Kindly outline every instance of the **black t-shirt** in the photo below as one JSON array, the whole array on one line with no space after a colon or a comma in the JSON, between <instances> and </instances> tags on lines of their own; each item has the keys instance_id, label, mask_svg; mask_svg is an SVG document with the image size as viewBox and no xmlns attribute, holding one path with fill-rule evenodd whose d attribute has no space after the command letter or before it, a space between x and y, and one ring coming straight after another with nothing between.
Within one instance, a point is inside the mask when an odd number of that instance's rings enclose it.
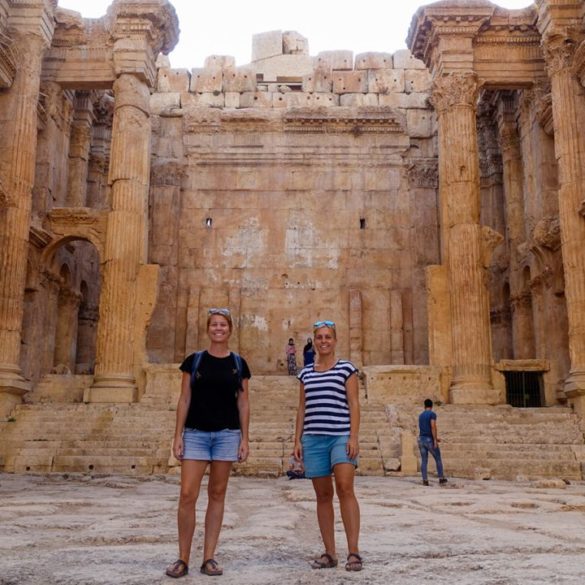
<instances>
[{"instance_id":1,"label":"black t-shirt","mask_svg":"<svg viewBox=\"0 0 585 585\"><path fill-rule=\"evenodd\" d=\"M237 397L239 389L238 376L235 360L232 354L222 358L215 357L204 351L199 365L195 381L191 381L191 401L185 425L186 428L193 428L203 431L214 432L226 429L240 429L239 413L237 407ZM191 374L195 354L191 354L183 362L180 367L181 371ZM248 379L252 376L246 362L242 357L242 378Z\"/></svg>"}]
</instances>

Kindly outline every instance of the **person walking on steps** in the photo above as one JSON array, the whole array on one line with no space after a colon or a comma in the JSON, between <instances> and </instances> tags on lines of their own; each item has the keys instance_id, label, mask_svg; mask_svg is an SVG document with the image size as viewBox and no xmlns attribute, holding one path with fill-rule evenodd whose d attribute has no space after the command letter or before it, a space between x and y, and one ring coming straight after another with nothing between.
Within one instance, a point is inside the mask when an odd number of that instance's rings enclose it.
<instances>
[{"instance_id":1,"label":"person walking on steps","mask_svg":"<svg viewBox=\"0 0 585 585\"><path fill-rule=\"evenodd\" d=\"M211 576L221 575L224 571L215 559L215 552L223 520L225 496L233 461L245 462L249 452L249 413L248 382L251 375L246 360L229 350L228 342L234 326L230 312L227 308L214 308L208 310L207 327L209 345L207 350L191 354L181 363L182 379L181 392L177 408L175 433L173 443L173 454L181 463L181 474L178 523L179 558L166 569L166 575L177 578L187 575L196 520L196 504L204 474L209 466L208 494L203 547L203 562L199 569L201 573Z\"/></svg>"},{"instance_id":2,"label":"person walking on steps","mask_svg":"<svg viewBox=\"0 0 585 585\"><path fill-rule=\"evenodd\" d=\"M318 321L313 324L315 345L317 356L316 362L303 368L298 376L300 383L299 403L295 427L294 458L303 460L306 477L311 479L316 496L318 523L325 550L321 556L312 561L311 566L315 569L335 568L338 564L335 541L333 498L334 494L333 475L348 547L348 554L345 569L349 571L361 571L363 562L358 545L360 526L360 509L354 490L355 469L358 465L360 412L357 373L357 369L351 362L336 358L335 351L337 339L335 322L330 321Z\"/></svg>"},{"instance_id":3,"label":"person walking on steps","mask_svg":"<svg viewBox=\"0 0 585 585\"><path fill-rule=\"evenodd\" d=\"M429 452L433 457L436 464L437 474L439 478L439 484L446 484L447 480L444 476L444 472L439 445L440 439L438 438L437 423L437 416L433 409L433 401L427 398L424 402L424 410L419 416L419 430L418 445L421 456L421 467L422 481L423 485L428 486L429 484L427 472Z\"/></svg>"}]
</instances>

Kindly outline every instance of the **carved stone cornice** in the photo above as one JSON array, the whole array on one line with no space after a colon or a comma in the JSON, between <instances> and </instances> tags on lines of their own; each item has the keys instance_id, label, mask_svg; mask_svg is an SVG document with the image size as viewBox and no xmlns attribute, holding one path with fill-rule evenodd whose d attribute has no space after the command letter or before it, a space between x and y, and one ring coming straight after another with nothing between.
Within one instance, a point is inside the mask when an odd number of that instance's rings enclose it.
<instances>
[{"instance_id":1,"label":"carved stone cornice","mask_svg":"<svg viewBox=\"0 0 585 585\"><path fill-rule=\"evenodd\" d=\"M113 20L112 37L114 41L127 38L146 37L154 53L170 53L178 42L179 32L179 23L174 7L166 0L150 0L146 2L139 0L120 0L112 5L108 14Z\"/></svg>"},{"instance_id":2,"label":"carved stone cornice","mask_svg":"<svg viewBox=\"0 0 585 585\"><path fill-rule=\"evenodd\" d=\"M29 242L39 249L42 249L49 245L53 241L53 237L45 230L41 228L31 225L29 233Z\"/></svg>"},{"instance_id":3,"label":"carved stone cornice","mask_svg":"<svg viewBox=\"0 0 585 585\"><path fill-rule=\"evenodd\" d=\"M403 116L390 108L378 107L363 107L356 110L347 108L337 108L333 111L329 109L300 108L289 111L285 114L283 119L285 132L322 133L351 133L355 135L366 133L405 133L405 122Z\"/></svg>"},{"instance_id":4,"label":"carved stone cornice","mask_svg":"<svg viewBox=\"0 0 585 585\"><path fill-rule=\"evenodd\" d=\"M413 161L408 165L407 170L409 185L414 188L419 188L438 189L438 160L434 158L432 159L418 159Z\"/></svg>"},{"instance_id":5,"label":"carved stone cornice","mask_svg":"<svg viewBox=\"0 0 585 585\"><path fill-rule=\"evenodd\" d=\"M479 92L479 88L476 75L472 72L464 72L462 73L452 73L440 76L434 79L431 96L431 102L439 114L445 113L456 107L463 107L476 108Z\"/></svg>"},{"instance_id":6,"label":"carved stone cornice","mask_svg":"<svg viewBox=\"0 0 585 585\"><path fill-rule=\"evenodd\" d=\"M451 36L475 38L482 27L488 23L493 14L496 7L486 0L477 0L473 2L438 2L419 8L412 19L407 39L407 45L415 57L424 61L428 67L432 67L433 62L436 58L435 52L439 44L439 39L444 36Z\"/></svg>"}]
</instances>

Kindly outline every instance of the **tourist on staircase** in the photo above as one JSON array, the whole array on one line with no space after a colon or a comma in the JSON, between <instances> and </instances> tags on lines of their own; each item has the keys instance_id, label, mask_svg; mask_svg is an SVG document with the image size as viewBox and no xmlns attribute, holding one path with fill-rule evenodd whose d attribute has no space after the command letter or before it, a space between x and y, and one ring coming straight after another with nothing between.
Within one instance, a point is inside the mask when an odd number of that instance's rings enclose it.
<instances>
[{"instance_id":1,"label":"tourist on staircase","mask_svg":"<svg viewBox=\"0 0 585 585\"><path fill-rule=\"evenodd\" d=\"M357 369L351 362L336 358L335 351L337 340L335 323L331 321L316 321L314 325L314 341L317 357L316 363L304 367L298 377L301 383L295 433L294 456L303 460L306 478L311 478L317 501L317 518L325 550L320 557L312 561L311 566L315 569L335 568L338 564L334 531L333 484L331 475L333 474L348 546L348 555L345 567L349 572L362 570L362 559L359 552L360 510L354 491L354 476L358 461L359 445L358 439L360 418Z\"/></svg>"},{"instance_id":2,"label":"tourist on staircase","mask_svg":"<svg viewBox=\"0 0 585 585\"><path fill-rule=\"evenodd\" d=\"M429 486L427 471L429 453L432 455L435 461L440 484L446 484L447 480L444 476L443 466L440 452L437 425L437 416L433 409L433 401L430 399L425 399L424 404L424 410L419 416L419 433L418 444L421 455L421 466L422 482L424 486Z\"/></svg>"},{"instance_id":3,"label":"tourist on staircase","mask_svg":"<svg viewBox=\"0 0 585 585\"><path fill-rule=\"evenodd\" d=\"M181 483L178 513L179 558L165 570L168 576L177 578L187 575L196 520L195 514L196 504L204 474L209 465L208 493L203 550L203 561L199 572L210 576L221 575L223 570L215 559L215 551L223 521L225 496L233 461L246 461L249 450L249 400L248 381L251 376L247 363L242 357L229 350L228 343L233 327L230 311L226 308L209 309L207 321L208 349L189 355L179 367L183 373L180 397L178 401L173 449L174 456L181 461Z\"/></svg>"},{"instance_id":4,"label":"tourist on staircase","mask_svg":"<svg viewBox=\"0 0 585 585\"><path fill-rule=\"evenodd\" d=\"M293 338L289 338L288 343L285 349L287 360L287 364L288 374L292 376L297 376L296 348L295 343Z\"/></svg>"},{"instance_id":5,"label":"tourist on staircase","mask_svg":"<svg viewBox=\"0 0 585 585\"><path fill-rule=\"evenodd\" d=\"M312 341L312 338L309 337L306 344L303 349L303 366L305 367L314 363L314 359L315 353Z\"/></svg>"}]
</instances>

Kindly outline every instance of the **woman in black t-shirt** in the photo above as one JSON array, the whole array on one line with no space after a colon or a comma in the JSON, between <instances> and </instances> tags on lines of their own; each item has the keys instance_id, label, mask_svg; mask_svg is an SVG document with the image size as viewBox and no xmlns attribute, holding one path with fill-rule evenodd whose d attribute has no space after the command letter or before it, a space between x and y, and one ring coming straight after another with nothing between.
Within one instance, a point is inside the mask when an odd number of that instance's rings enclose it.
<instances>
[{"instance_id":1,"label":"woman in black t-shirt","mask_svg":"<svg viewBox=\"0 0 585 585\"><path fill-rule=\"evenodd\" d=\"M200 572L209 575L220 575L224 572L214 557L223 518L225 495L233 461L246 461L249 451L248 435L249 421L248 381L251 376L247 363L243 358L229 351L228 343L233 327L229 309L209 309L207 331L210 341L208 350L189 355L179 367L183 371L181 394L178 402L173 449L174 456L181 461L181 488L178 513L179 559L167 568L166 574L172 577L181 577L188 574L190 553L195 526L195 509L202 479L209 464L208 503L205 519L204 554Z\"/></svg>"}]
</instances>

